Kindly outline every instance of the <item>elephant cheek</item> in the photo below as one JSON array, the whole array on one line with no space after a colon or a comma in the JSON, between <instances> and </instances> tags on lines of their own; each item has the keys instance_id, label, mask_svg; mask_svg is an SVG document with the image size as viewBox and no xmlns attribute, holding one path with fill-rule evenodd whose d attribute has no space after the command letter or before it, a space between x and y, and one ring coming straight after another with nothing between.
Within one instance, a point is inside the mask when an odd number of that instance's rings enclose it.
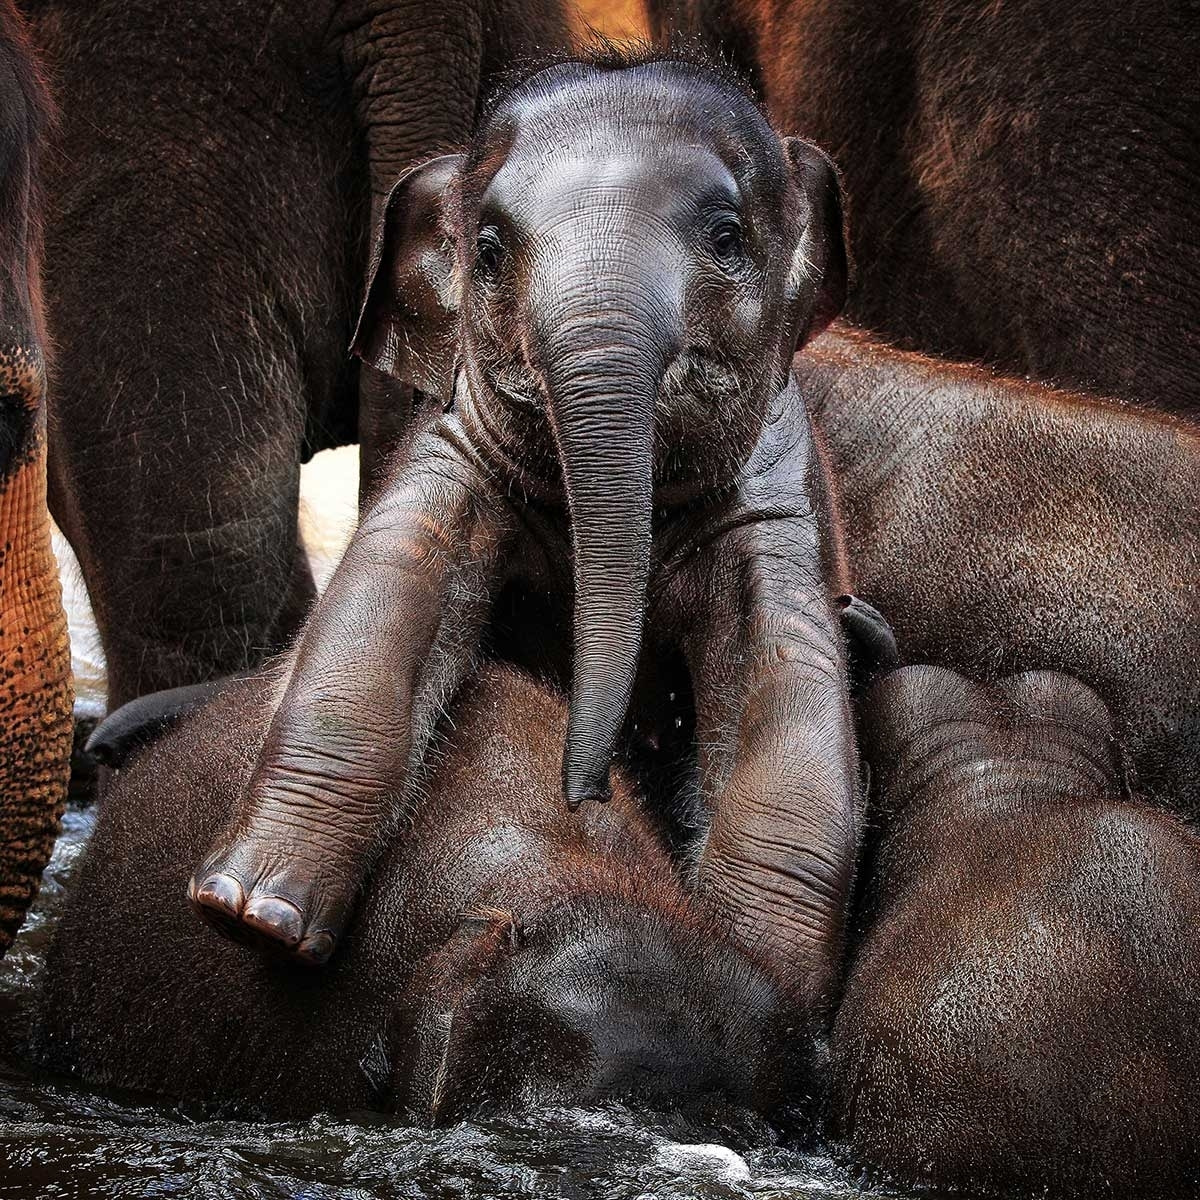
<instances>
[{"instance_id":1,"label":"elephant cheek","mask_svg":"<svg viewBox=\"0 0 1200 1200\"><path fill-rule=\"evenodd\" d=\"M41 420L35 420L30 434L4 465L0 481L0 955L8 948L37 889L41 874L51 853L66 795L73 727L69 643L57 567L52 551L46 497L46 447ZM8 410L0 415L0 420L27 419L38 412L40 403L26 407L20 401L41 396L41 368L20 352L0 363L0 384Z\"/></svg>"}]
</instances>

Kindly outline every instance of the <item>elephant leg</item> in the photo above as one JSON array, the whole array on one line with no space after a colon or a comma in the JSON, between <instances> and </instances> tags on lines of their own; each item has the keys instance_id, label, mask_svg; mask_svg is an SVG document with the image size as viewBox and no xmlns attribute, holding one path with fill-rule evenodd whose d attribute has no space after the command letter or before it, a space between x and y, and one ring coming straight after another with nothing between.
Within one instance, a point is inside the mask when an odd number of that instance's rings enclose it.
<instances>
[{"instance_id":1,"label":"elephant leg","mask_svg":"<svg viewBox=\"0 0 1200 1200\"><path fill-rule=\"evenodd\" d=\"M206 443L185 469L158 447L164 461L159 470L105 471L85 442L89 430L70 427L69 416L51 431L51 452L55 482L51 505L77 553L86 578L108 664L109 704L112 709L144 693L240 672L281 647L295 631L312 595L312 583L297 532L300 420L270 435L276 445L263 447L240 441L231 428ZM124 463L137 454L136 437L119 437L108 449L109 458ZM182 411L181 422L198 420L198 414Z\"/></svg>"},{"instance_id":2,"label":"elephant leg","mask_svg":"<svg viewBox=\"0 0 1200 1200\"><path fill-rule=\"evenodd\" d=\"M697 864L696 886L705 903L730 924L734 936L755 953L781 965L794 992L811 1048L825 1034L839 986L860 828L860 776L848 695L848 659L843 629L865 644L865 629L879 645L868 657L886 657L890 631L877 613L860 604L857 630L824 575L815 521L796 519L738 526L698 560L693 593L717 597L683 625L695 694L698 747L710 822Z\"/></svg>"},{"instance_id":3,"label":"elephant leg","mask_svg":"<svg viewBox=\"0 0 1200 1200\"><path fill-rule=\"evenodd\" d=\"M477 464L464 459L455 440L435 435L417 441L412 457L365 517L286 664L264 750L233 818L193 877L188 893L200 916L228 936L315 966L327 961L343 934L357 891L399 820L408 815L424 755L437 721L470 669L489 610L489 592L507 541L507 517Z\"/></svg>"},{"instance_id":4,"label":"elephant leg","mask_svg":"<svg viewBox=\"0 0 1200 1200\"><path fill-rule=\"evenodd\" d=\"M50 431L51 508L79 557L107 658L112 708L141 694L239 672L287 643L310 596L298 552L299 463L315 429L340 428L343 401L353 402L347 286L359 251L353 213L366 200L365 170L347 157L354 127L340 88L310 85L316 69L297 49L320 29L317 12L257 27L256 7L201 3L186 29L150 1L100 0L84 5L55 1L35 6L35 34L54 67L62 116L47 178L46 295L56 351Z\"/></svg>"}]
</instances>

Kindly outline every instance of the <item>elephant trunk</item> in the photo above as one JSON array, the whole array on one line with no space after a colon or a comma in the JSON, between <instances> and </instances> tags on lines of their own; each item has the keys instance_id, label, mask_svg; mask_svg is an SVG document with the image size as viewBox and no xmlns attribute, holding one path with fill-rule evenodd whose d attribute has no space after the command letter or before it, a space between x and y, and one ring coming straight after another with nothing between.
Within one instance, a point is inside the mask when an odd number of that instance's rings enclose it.
<instances>
[{"instance_id":1,"label":"elephant trunk","mask_svg":"<svg viewBox=\"0 0 1200 1200\"><path fill-rule=\"evenodd\" d=\"M649 571L653 502L655 406L662 377L673 353L672 338L663 336L663 299L651 280L626 283L620 295L590 293L561 303L553 333L543 340L550 413L570 513L574 559L573 679L563 769L564 796L573 809L587 799L608 799L608 771L625 718L638 669Z\"/></svg>"},{"instance_id":2,"label":"elephant trunk","mask_svg":"<svg viewBox=\"0 0 1200 1200\"><path fill-rule=\"evenodd\" d=\"M33 430L22 429L15 454L0 456L0 535L7 550L0 560L0 712L4 716L0 742L0 957L7 948L37 890L41 874L50 856L66 797L73 726L69 643L56 562L52 552L46 498L45 440L40 414L15 411L28 396L24 378L40 374L40 363L30 366L22 351L5 349L6 362L16 364L23 381L0 397L0 451L8 447L13 424L24 425L28 417L37 421Z\"/></svg>"},{"instance_id":3,"label":"elephant trunk","mask_svg":"<svg viewBox=\"0 0 1200 1200\"><path fill-rule=\"evenodd\" d=\"M70 647L47 505L46 380L39 266L41 246L36 163L51 107L23 24L11 3L0 15L0 183L0 956L7 950L35 894L51 854L67 792L73 729Z\"/></svg>"}]
</instances>

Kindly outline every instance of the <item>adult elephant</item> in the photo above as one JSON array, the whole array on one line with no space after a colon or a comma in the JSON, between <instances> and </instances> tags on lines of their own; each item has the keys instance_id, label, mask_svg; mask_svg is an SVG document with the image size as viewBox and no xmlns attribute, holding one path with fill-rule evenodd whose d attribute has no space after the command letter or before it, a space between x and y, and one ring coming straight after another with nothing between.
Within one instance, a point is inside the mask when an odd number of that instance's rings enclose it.
<instances>
[{"instance_id":1,"label":"adult elephant","mask_svg":"<svg viewBox=\"0 0 1200 1200\"><path fill-rule=\"evenodd\" d=\"M718 44L759 84L776 124L803 128L840 162L845 178L860 285L849 310L858 321L912 346L1182 412L1197 413L1194 384L1200 359L1200 239L1196 236L1194 198L1200 188L1200 13L1188 0L1104 0L1079 6L1044 0L916 0L902 6L833 0L658 0L652 6L660 35L674 17Z\"/></svg>"},{"instance_id":2,"label":"adult elephant","mask_svg":"<svg viewBox=\"0 0 1200 1200\"><path fill-rule=\"evenodd\" d=\"M22 20L11 0L0 3L0 955L6 950L33 896L52 847L65 792L71 737L70 657L56 563L51 551L46 496L45 376L40 288L40 240L37 161L50 106Z\"/></svg>"},{"instance_id":3,"label":"adult elephant","mask_svg":"<svg viewBox=\"0 0 1200 1200\"><path fill-rule=\"evenodd\" d=\"M50 441L51 507L76 550L89 587L109 667L110 702L238 670L287 641L313 593L312 580L298 545L296 516L299 463L314 450L362 437L366 483L411 410L411 397L352 363L346 353L362 285L372 210L405 166L469 135L484 81L515 58L566 42L566 22L551 0L288 0L205 0L181 7L158 0L28 0L35 35L54 72L64 116L51 166L47 288L52 327L60 351Z\"/></svg>"}]
</instances>

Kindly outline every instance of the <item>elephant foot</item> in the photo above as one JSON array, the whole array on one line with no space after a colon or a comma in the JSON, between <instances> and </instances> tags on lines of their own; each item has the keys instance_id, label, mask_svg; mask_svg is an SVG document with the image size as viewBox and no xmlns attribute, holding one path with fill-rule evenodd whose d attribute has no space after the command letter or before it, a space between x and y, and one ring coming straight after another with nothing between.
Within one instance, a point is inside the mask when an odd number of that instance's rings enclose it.
<instances>
[{"instance_id":1,"label":"elephant foot","mask_svg":"<svg viewBox=\"0 0 1200 1200\"><path fill-rule=\"evenodd\" d=\"M228 939L309 967L321 967L331 958L348 918L356 880L346 879L343 887L331 886L327 866L319 878L301 862L280 866L278 843L265 850L244 836L210 856L189 882L188 899L201 918Z\"/></svg>"}]
</instances>

